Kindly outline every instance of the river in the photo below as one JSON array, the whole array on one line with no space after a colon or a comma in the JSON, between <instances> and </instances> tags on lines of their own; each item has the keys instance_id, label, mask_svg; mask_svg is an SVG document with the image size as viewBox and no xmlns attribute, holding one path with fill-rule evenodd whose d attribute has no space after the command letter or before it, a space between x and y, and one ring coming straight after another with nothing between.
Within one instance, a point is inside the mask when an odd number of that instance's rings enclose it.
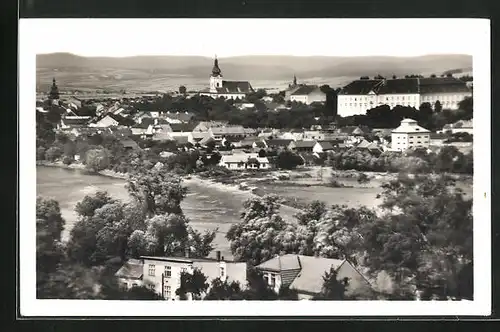
<instances>
[{"instance_id":1,"label":"river","mask_svg":"<svg viewBox=\"0 0 500 332\"><path fill-rule=\"evenodd\" d=\"M98 175L89 174L84 171L54 167L37 166L37 195L54 198L59 202L62 215L66 222L66 226L62 234L63 241L68 239L70 230L77 218L74 208L77 202L81 201L87 194L91 194L97 190L105 190L113 197L125 202L130 199L125 187L125 180ZM223 256L229 260L232 256L225 235L231 225L239 221L243 202L252 195L244 191L228 190L215 186L206 186L189 180L186 184L189 192L181 205L185 214L190 220L190 224L199 231L218 229L214 242L217 250L220 250ZM291 218L297 210L287 207L283 207L280 212L284 218Z\"/></svg>"}]
</instances>

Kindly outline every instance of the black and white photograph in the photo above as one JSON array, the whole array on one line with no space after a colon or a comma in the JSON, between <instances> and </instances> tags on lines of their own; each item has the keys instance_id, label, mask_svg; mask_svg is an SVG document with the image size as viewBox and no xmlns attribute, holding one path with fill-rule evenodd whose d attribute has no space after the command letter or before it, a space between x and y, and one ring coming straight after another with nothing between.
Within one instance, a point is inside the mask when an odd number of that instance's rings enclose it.
<instances>
[{"instance_id":1,"label":"black and white photograph","mask_svg":"<svg viewBox=\"0 0 500 332\"><path fill-rule=\"evenodd\" d=\"M20 19L19 77L20 215L19 224L20 314L38 316L147 316L430 315L487 315L491 314L490 117L490 25L488 20L462 19Z\"/></svg>"}]
</instances>

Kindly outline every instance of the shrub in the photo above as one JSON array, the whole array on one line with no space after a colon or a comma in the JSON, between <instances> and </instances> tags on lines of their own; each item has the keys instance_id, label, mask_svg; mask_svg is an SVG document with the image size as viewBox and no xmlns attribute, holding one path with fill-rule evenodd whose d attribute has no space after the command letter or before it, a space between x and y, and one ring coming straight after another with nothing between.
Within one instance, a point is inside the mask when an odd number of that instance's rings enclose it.
<instances>
[{"instance_id":1,"label":"shrub","mask_svg":"<svg viewBox=\"0 0 500 332\"><path fill-rule=\"evenodd\" d=\"M67 156L64 156L62 161L65 165L69 165L73 162L73 158L69 156L65 155Z\"/></svg>"},{"instance_id":2,"label":"shrub","mask_svg":"<svg viewBox=\"0 0 500 332\"><path fill-rule=\"evenodd\" d=\"M36 153L36 159L39 160L45 160L45 154L46 150L45 148L40 146L40 147L37 148Z\"/></svg>"},{"instance_id":3,"label":"shrub","mask_svg":"<svg viewBox=\"0 0 500 332\"><path fill-rule=\"evenodd\" d=\"M360 173L357 179L357 182L361 184L366 183L368 183L370 180L366 174L364 173Z\"/></svg>"},{"instance_id":4,"label":"shrub","mask_svg":"<svg viewBox=\"0 0 500 332\"><path fill-rule=\"evenodd\" d=\"M62 156L63 152L61 148L57 146L53 146L46 150L45 155L45 159L50 161L54 161L58 159Z\"/></svg>"}]
</instances>

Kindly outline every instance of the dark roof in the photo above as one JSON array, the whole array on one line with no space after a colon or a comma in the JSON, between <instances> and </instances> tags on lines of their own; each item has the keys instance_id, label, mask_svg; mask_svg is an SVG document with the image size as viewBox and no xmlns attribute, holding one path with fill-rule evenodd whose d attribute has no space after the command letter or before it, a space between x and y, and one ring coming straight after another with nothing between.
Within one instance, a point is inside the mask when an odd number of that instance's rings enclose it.
<instances>
[{"instance_id":1,"label":"dark roof","mask_svg":"<svg viewBox=\"0 0 500 332\"><path fill-rule=\"evenodd\" d=\"M316 143L316 141L307 141L304 140L300 141L295 141L295 147L298 148L313 148Z\"/></svg>"},{"instance_id":2,"label":"dark roof","mask_svg":"<svg viewBox=\"0 0 500 332\"><path fill-rule=\"evenodd\" d=\"M255 143L257 148L265 148L266 146L266 144L262 141L256 141Z\"/></svg>"},{"instance_id":3,"label":"dark roof","mask_svg":"<svg viewBox=\"0 0 500 332\"><path fill-rule=\"evenodd\" d=\"M173 136L172 138L175 140L177 144L185 144L189 143L189 139L188 136Z\"/></svg>"},{"instance_id":4,"label":"dark roof","mask_svg":"<svg viewBox=\"0 0 500 332\"><path fill-rule=\"evenodd\" d=\"M143 274L143 263L139 260L133 259L129 259L115 274L115 276L124 278L137 279L141 279Z\"/></svg>"},{"instance_id":5,"label":"dark roof","mask_svg":"<svg viewBox=\"0 0 500 332\"><path fill-rule=\"evenodd\" d=\"M289 145L293 140L289 139L273 139L269 140L266 140L266 143L268 147L285 147Z\"/></svg>"},{"instance_id":6,"label":"dark roof","mask_svg":"<svg viewBox=\"0 0 500 332\"><path fill-rule=\"evenodd\" d=\"M183 123L177 124L178 123L174 123L170 124L170 128L171 127L173 132L191 132L196 126L196 124L187 123Z\"/></svg>"},{"instance_id":7,"label":"dark roof","mask_svg":"<svg viewBox=\"0 0 500 332\"><path fill-rule=\"evenodd\" d=\"M433 93L442 93L451 92L449 93L458 92L469 92L471 91L469 87L467 87L466 83L456 78L452 77L440 77L438 78L426 78L420 79L420 93L424 94Z\"/></svg>"},{"instance_id":8,"label":"dark roof","mask_svg":"<svg viewBox=\"0 0 500 332\"><path fill-rule=\"evenodd\" d=\"M321 146L323 150L332 150L334 148L330 142L328 141L318 141L317 143Z\"/></svg>"},{"instance_id":9,"label":"dark roof","mask_svg":"<svg viewBox=\"0 0 500 332\"><path fill-rule=\"evenodd\" d=\"M132 128L146 129L148 128L150 124L142 122L143 123L138 123L132 126Z\"/></svg>"},{"instance_id":10,"label":"dark roof","mask_svg":"<svg viewBox=\"0 0 500 332\"><path fill-rule=\"evenodd\" d=\"M222 81L222 88L217 88L217 92L220 93L249 93L254 91L252 87L248 81Z\"/></svg>"},{"instance_id":11,"label":"dark roof","mask_svg":"<svg viewBox=\"0 0 500 332\"><path fill-rule=\"evenodd\" d=\"M88 123L90 119L90 117L66 117L61 121L66 125L75 126L84 125Z\"/></svg>"},{"instance_id":12,"label":"dark roof","mask_svg":"<svg viewBox=\"0 0 500 332\"><path fill-rule=\"evenodd\" d=\"M126 148L138 149L139 147L137 143L134 140L130 139L123 139L119 141L121 142L121 144Z\"/></svg>"},{"instance_id":13,"label":"dark roof","mask_svg":"<svg viewBox=\"0 0 500 332\"><path fill-rule=\"evenodd\" d=\"M384 81L378 88L377 94L415 94L419 93L419 88L418 79L414 78L408 79L389 79Z\"/></svg>"},{"instance_id":14,"label":"dark roof","mask_svg":"<svg viewBox=\"0 0 500 332\"><path fill-rule=\"evenodd\" d=\"M368 94L370 91L375 89L383 80L357 80L350 83L340 90L339 94L356 95L361 95Z\"/></svg>"},{"instance_id":15,"label":"dark roof","mask_svg":"<svg viewBox=\"0 0 500 332\"><path fill-rule=\"evenodd\" d=\"M302 86L291 94L292 95L307 95L309 94L316 89L317 89L317 86L313 85L306 85Z\"/></svg>"}]
</instances>

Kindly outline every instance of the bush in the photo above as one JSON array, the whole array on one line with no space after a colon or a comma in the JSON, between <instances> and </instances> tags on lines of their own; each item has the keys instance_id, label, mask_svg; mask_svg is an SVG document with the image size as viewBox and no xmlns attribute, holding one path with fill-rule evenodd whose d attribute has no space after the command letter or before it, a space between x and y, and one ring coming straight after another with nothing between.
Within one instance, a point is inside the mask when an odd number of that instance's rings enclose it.
<instances>
[{"instance_id":1,"label":"bush","mask_svg":"<svg viewBox=\"0 0 500 332\"><path fill-rule=\"evenodd\" d=\"M360 173L357 179L357 182L361 184L370 182L370 180L366 174L364 173Z\"/></svg>"},{"instance_id":2,"label":"bush","mask_svg":"<svg viewBox=\"0 0 500 332\"><path fill-rule=\"evenodd\" d=\"M105 169L109 167L110 163L109 157L109 153L104 149L92 149L88 150L85 156L85 162L87 169L97 172Z\"/></svg>"},{"instance_id":3,"label":"bush","mask_svg":"<svg viewBox=\"0 0 500 332\"><path fill-rule=\"evenodd\" d=\"M64 155L62 162L64 163L62 164L68 165L72 164L73 160L74 161L72 157L66 155L65 157Z\"/></svg>"},{"instance_id":4,"label":"bush","mask_svg":"<svg viewBox=\"0 0 500 332\"><path fill-rule=\"evenodd\" d=\"M53 146L46 150L45 155L45 159L50 161L54 161L60 158L63 154L63 152L61 148L57 146Z\"/></svg>"},{"instance_id":5,"label":"bush","mask_svg":"<svg viewBox=\"0 0 500 332\"><path fill-rule=\"evenodd\" d=\"M40 146L40 147L37 148L36 153L36 159L39 160L45 160L45 154L46 150L45 148Z\"/></svg>"},{"instance_id":6,"label":"bush","mask_svg":"<svg viewBox=\"0 0 500 332\"><path fill-rule=\"evenodd\" d=\"M327 185L328 187L337 188L341 188L345 187L345 185L334 179L332 179Z\"/></svg>"},{"instance_id":7,"label":"bush","mask_svg":"<svg viewBox=\"0 0 500 332\"><path fill-rule=\"evenodd\" d=\"M283 151L278 154L278 155L276 159L276 167L282 169L293 169L300 165L304 164L304 160L300 156L295 154L290 151Z\"/></svg>"}]
</instances>

